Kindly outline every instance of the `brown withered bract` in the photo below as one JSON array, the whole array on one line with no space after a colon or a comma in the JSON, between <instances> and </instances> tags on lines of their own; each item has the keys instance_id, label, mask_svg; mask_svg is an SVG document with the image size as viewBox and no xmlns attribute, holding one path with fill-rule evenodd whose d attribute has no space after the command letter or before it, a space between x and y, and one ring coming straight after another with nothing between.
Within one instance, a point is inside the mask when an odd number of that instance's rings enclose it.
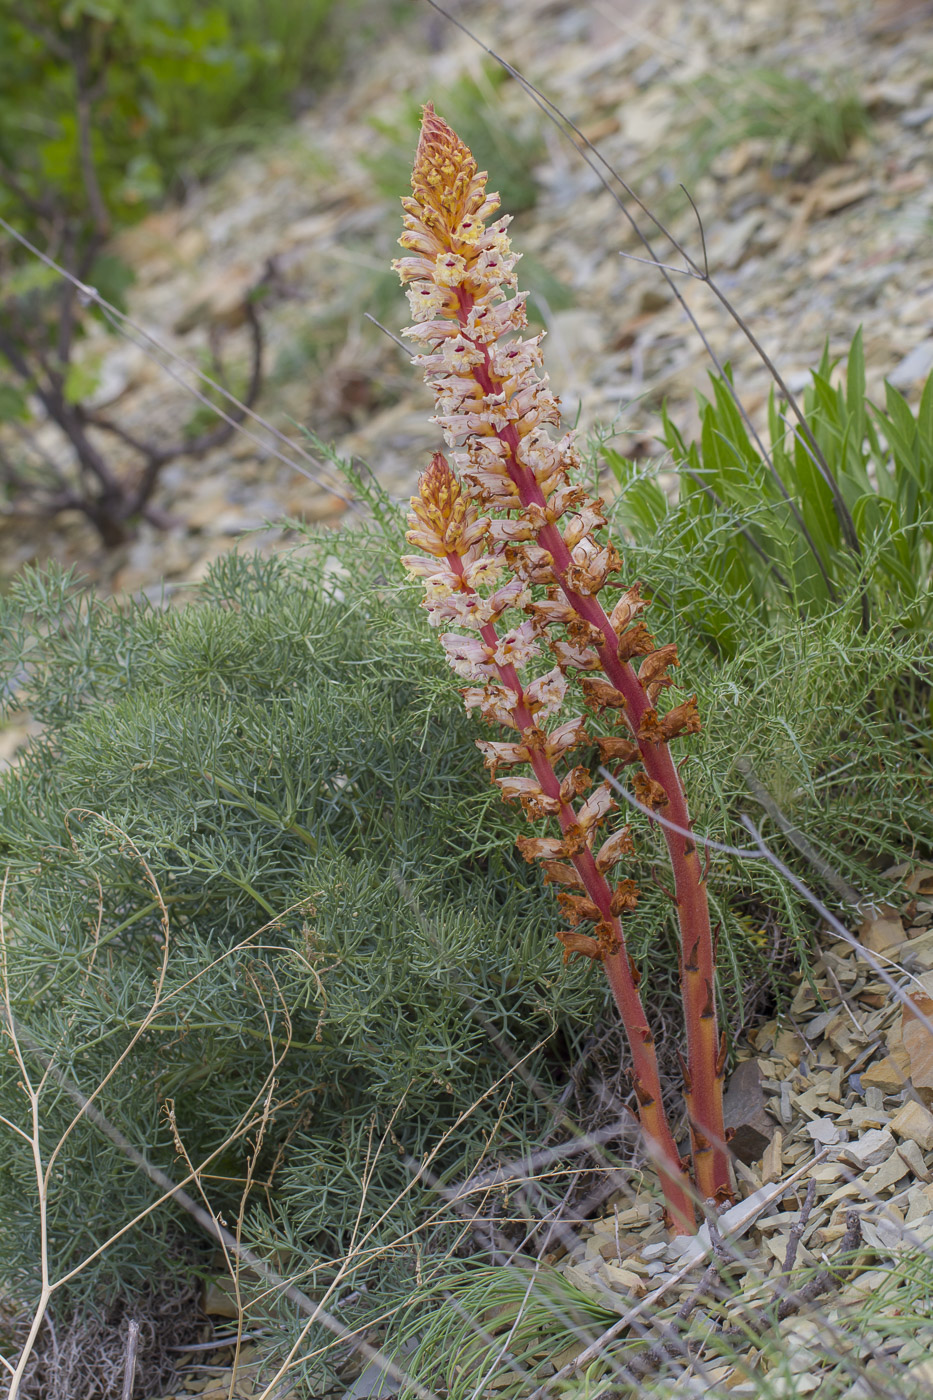
<instances>
[{"instance_id":1,"label":"brown withered bract","mask_svg":"<svg viewBox=\"0 0 933 1400\"><path fill-rule=\"evenodd\" d=\"M636 908L639 896L639 891L635 882L629 878L618 882L613 893L611 903L611 911L616 917L624 912L631 912Z\"/></svg>"},{"instance_id":2,"label":"brown withered bract","mask_svg":"<svg viewBox=\"0 0 933 1400\"><path fill-rule=\"evenodd\" d=\"M633 775L631 782L632 790L636 799L644 806L655 812L668 805L668 795L663 787L645 773L640 772Z\"/></svg>"},{"instance_id":3,"label":"brown withered bract","mask_svg":"<svg viewBox=\"0 0 933 1400\"><path fill-rule=\"evenodd\" d=\"M575 955L594 960L602 959L604 953L602 944L597 938L574 931L559 931L554 934L563 946L563 960L566 964Z\"/></svg>"},{"instance_id":4,"label":"brown withered bract","mask_svg":"<svg viewBox=\"0 0 933 1400\"><path fill-rule=\"evenodd\" d=\"M597 714L607 708L614 708L623 709L627 707L627 700L625 696L608 682L589 678L583 678L580 683L585 699L585 704Z\"/></svg>"},{"instance_id":5,"label":"brown withered bract","mask_svg":"<svg viewBox=\"0 0 933 1400\"><path fill-rule=\"evenodd\" d=\"M666 741L683 734L696 734L700 732L702 727L697 706L697 699L695 695L679 705L672 708L660 718L660 724Z\"/></svg>"},{"instance_id":6,"label":"brown withered bract","mask_svg":"<svg viewBox=\"0 0 933 1400\"><path fill-rule=\"evenodd\" d=\"M558 892L557 896L562 912L574 928L583 920L598 922L602 917L598 905L584 897Z\"/></svg>"},{"instance_id":7,"label":"brown withered bract","mask_svg":"<svg viewBox=\"0 0 933 1400\"><path fill-rule=\"evenodd\" d=\"M597 868L603 873L614 865L622 856L631 854L635 851L630 827L624 826L606 838L603 843L596 858Z\"/></svg>"},{"instance_id":8,"label":"brown withered bract","mask_svg":"<svg viewBox=\"0 0 933 1400\"><path fill-rule=\"evenodd\" d=\"M573 668L584 671L598 670L601 664L598 654L591 649L572 642L559 639L552 639L549 643L550 648L556 660L562 669Z\"/></svg>"},{"instance_id":9,"label":"brown withered bract","mask_svg":"<svg viewBox=\"0 0 933 1400\"><path fill-rule=\"evenodd\" d=\"M637 656L649 656L655 653L655 643L654 639L643 622L639 621L619 636L619 643L618 652L620 659L627 661Z\"/></svg>"},{"instance_id":10,"label":"brown withered bract","mask_svg":"<svg viewBox=\"0 0 933 1400\"><path fill-rule=\"evenodd\" d=\"M612 763L618 763L624 766L639 760L640 752L637 744L625 738L615 736L597 737L596 742L600 752L601 761L605 765Z\"/></svg>"},{"instance_id":11,"label":"brown withered bract","mask_svg":"<svg viewBox=\"0 0 933 1400\"><path fill-rule=\"evenodd\" d=\"M552 860L569 855L564 839L541 837L526 837L522 835L516 838L516 844L520 852L529 863L537 859L546 859Z\"/></svg>"},{"instance_id":12,"label":"brown withered bract","mask_svg":"<svg viewBox=\"0 0 933 1400\"><path fill-rule=\"evenodd\" d=\"M658 717L657 711L653 708L649 708L642 716L637 733L638 740L647 743L659 744L665 741L665 734Z\"/></svg>"},{"instance_id":13,"label":"brown withered bract","mask_svg":"<svg viewBox=\"0 0 933 1400\"><path fill-rule=\"evenodd\" d=\"M676 643L669 643L646 655L639 666L638 679L645 688L650 704L655 704L661 689L669 687L673 682L668 674L669 667L678 665L677 648Z\"/></svg>"},{"instance_id":14,"label":"brown withered bract","mask_svg":"<svg viewBox=\"0 0 933 1400\"><path fill-rule=\"evenodd\" d=\"M556 883L579 889L584 889L582 877L572 864L551 860L544 860L543 865L545 883Z\"/></svg>"},{"instance_id":15,"label":"brown withered bract","mask_svg":"<svg viewBox=\"0 0 933 1400\"><path fill-rule=\"evenodd\" d=\"M589 790L592 785L592 780L589 770L582 766L576 766L565 775L560 784L559 795L561 802L569 805L578 796Z\"/></svg>"}]
</instances>

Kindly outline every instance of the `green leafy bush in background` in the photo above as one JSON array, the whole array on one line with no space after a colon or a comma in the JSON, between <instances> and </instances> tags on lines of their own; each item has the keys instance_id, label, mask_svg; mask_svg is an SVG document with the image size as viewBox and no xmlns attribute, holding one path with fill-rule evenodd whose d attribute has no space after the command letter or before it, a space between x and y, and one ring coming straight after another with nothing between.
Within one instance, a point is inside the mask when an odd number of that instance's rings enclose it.
<instances>
[{"instance_id":1,"label":"green leafy bush in background","mask_svg":"<svg viewBox=\"0 0 933 1400\"><path fill-rule=\"evenodd\" d=\"M834 608L864 594L867 614L921 634L933 618L933 376L928 380L916 411L889 385L883 410L866 399L861 333L853 341L843 382L833 383L833 365L826 351L803 397L803 413L820 453L816 452L772 394L766 445L770 464L751 437L725 380L713 374L711 399L700 398L701 439L688 444L665 412L662 438L672 454L678 489L674 497L659 485L656 465L643 470L606 445L602 454L621 487L616 516L637 544L650 547L660 533L669 562L656 585L673 607L687 611L726 653L735 655L744 637L747 613L780 622L789 607L808 614Z\"/></svg>"},{"instance_id":2,"label":"green leafy bush in background","mask_svg":"<svg viewBox=\"0 0 933 1400\"><path fill-rule=\"evenodd\" d=\"M188 4L178 0L27 0L0 9L0 217L119 310L132 273L107 247L112 234L217 165L290 114L291 99L335 69L338 51L331 22L334 0L278 0ZM50 515L67 508L82 511L108 547L131 537L141 516L165 524L149 504L160 470L173 456L203 452L230 436L227 424L173 445L143 442L86 405L96 386L94 373L74 362L75 346L100 308L6 234L0 241L0 423L28 424L34 413L57 427L63 441L52 451L0 451L0 489L16 508ZM252 297L246 310L252 337L244 398L251 408L262 381L261 335ZM108 449L114 435L141 457L137 468L113 470Z\"/></svg>"},{"instance_id":3,"label":"green leafy bush in background","mask_svg":"<svg viewBox=\"0 0 933 1400\"><path fill-rule=\"evenodd\" d=\"M17 221L41 222L43 201L53 198L70 219L94 220L87 196L85 159L93 159L102 198L117 223L133 217L176 188L180 179L209 172L217 140L229 145L231 127L247 140L266 116L288 116L290 98L300 85L331 73L338 57L328 24L334 0L270 0L265 4L236 0L41 0L5 6L0 17L0 168L7 177L0 185L0 212ZM92 119L84 150L82 101Z\"/></svg>"}]
</instances>

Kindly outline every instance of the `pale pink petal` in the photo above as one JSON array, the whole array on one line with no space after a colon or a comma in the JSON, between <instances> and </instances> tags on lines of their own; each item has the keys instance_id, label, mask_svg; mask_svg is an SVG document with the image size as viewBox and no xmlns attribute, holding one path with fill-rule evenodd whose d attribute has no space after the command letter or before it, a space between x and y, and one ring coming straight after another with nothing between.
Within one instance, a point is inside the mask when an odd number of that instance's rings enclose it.
<instances>
[{"instance_id":1,"label":"pale pink petal","mask_svg":"<svg viewBox=\"0 0 933 1400\"><path fill-rule=\"evenodd\" d=\"M579 810L578 815L578 823L586 832L617 806L611 795L608 783L603 783L592 791Z\"/></svg>"}]
</instances>

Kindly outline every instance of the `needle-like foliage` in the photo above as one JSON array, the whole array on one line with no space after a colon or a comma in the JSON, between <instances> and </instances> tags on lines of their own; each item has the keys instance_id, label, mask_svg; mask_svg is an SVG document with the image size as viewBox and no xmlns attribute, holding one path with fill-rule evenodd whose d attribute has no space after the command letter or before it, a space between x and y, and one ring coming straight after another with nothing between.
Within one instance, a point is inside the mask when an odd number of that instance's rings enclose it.
<instances>
[{"instance_id":1,"label":"needle-like foliage","mask_svg":"<svg viewBox=\"0 0 933 1400\"><path fill-rule=\"evenodd\" d=\"M430 712L432 667L406 618L407 603L368 589L360 537L344 549L358 564L352 599L336 589L322 550L313 566L230 558L217 566L199 603L183 610L113 609L83 597L64 577L27 575L4 603L5 677L46 727L45 735L0 786L0 867L7 872L5 917L11 1008L25 1043L46 1054L85 1095L99 1084L146 1014L165 948L160 909L140 861L144 856L168 912L171 939L161 1011L95 1103L123 1135L171 1175L177 1147L163 1107L173 1099L177 1131L193 1162L216 1150L261 1087L274 1055L285 1051L258 1176L266 1181L261 1241L327 1264L343 1254L358 1214L367 1154L392 1120L393 1143L372 1166L362 1221L372 1224L411 1178L395 1147L419 1158L507 1069L490 1041L489 1025L522 1055L556 1031L561 1000L580 1011L589 998L583 975L562 976L542 935L547 898L525 878L519 857L487 851L489 795L473 766L468 721ZM149 1182L84 1120L61 1152L49 1193L52 1274L71 1267L155 1196ZM23 1142L3 1132L0 1276L5 1296L26 1300L35 1285L40 1254L32 1164ZM514 1144L534 1144L548 1110L506 1089L474 1110L434 1165L435 1173L467 1172L500 1125ZM80 1279L96 1298L118 1278L128 1287L176 1249L180 1230L164 1212L117 1244ZM238 1199L248 1146L240 1141L211 1164L206 1187L219 1209ZM49 1153L75 1111L66 1093L50 1081L43 1103L42 1141ZM26 1107L14 1062L4 1055L0 1112L18 1124ZM385 1223L379 1239L395 1238L421 1217L427 1188L423 1183ZM545 1089L555 1081L545 1047L527 1065Z\"/></svg>"}]
</instances>

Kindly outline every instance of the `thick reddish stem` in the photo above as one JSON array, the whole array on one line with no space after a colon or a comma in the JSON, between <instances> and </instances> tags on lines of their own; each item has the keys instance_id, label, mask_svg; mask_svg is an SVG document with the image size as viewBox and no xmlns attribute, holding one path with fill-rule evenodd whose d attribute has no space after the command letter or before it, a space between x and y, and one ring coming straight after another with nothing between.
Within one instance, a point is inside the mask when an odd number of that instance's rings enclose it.
<instances>
[{"instance_id":1,"label":"thick reddish stem","mask_svg":"<svg viewBox=\"0 0 933 1400\"><path fill-rule=\"evenodd\" d=\"M636 972L627 950L620 919L611 910L612 890L598 868L590 848L569 857L590 899L597 905L604 920L611 925L616 943L614 951L605 955L603 962L631 1051L639 1119L645 1134L648 1150L659 1172L672 1229L679 1234L694 1234L696 1225L693 1191L684 1171L664 1109L654 1039L637 989ZM558 801L558 820L563 833L578 825L573 807L560 798L560 781L550 761L542 751L530 747L530 764L545 796ZM523 688L514 666L496 666L502 684L519 698L510 711L520 734L535 729L535 719L525 703ZM447 564L461 582L461 590L470 592L459 555L447 555ZM487 624L479 630L485 644L495 651L500 641L494 624Z\"/></svg>"},{"instance_id":2,"label":"thick reddish stem","mask_svg":"<svg viewBox=\"0 0 933 1400\"><path fill-rule=\"evenodd\" d=\"M681 938L681 983L687 1039L686 1098L691 1127L695 1179L700 1196L720 1206L733 1198L729 1157L725 1142L722 1099L723 1066L715 1003L715 960L706 888L695 841L665 826L663 830L672 866ZM632 667L618 657L618 639L597 597L578 593L565 582L572 558L556 524L542 526L537 535L538 544L550 553L556 580L576 613L600 631L604 640L597 650L605 675L627 700L623 715L636 741L647 776L661 785L667 798L665 818L686 833L692 826L682 786L667 743L657 744L640 739L638 732L650 702ZM495 433L509 450L508 474L518 490L522 505L546 507L546 498L533 472L519 461L519 433L514 423ZM487 346L479 345L485 360L472 371L485 397L496 393ZM460 321L466 323L474 298L460 291ZM613 991L621 1014L625 1015L614 984ZM607 963L611 985L614 978Z\"/></svg>"},{"instance_id":3,"label":"thick reddish stem","mask_svg":"<svg viewBox=\"0 0 933 1400\"><path fill-rule=\"evenodd\" d=\"M729 1155L725 1143L722 1100L723 1070L715 1004L715 962L707 894L696 843L681 832L689 832L692 826L683 789L668 745L638 739L641 722L651 704L631 666L618 657L618 639L598 599L573 592L564 582L567 567L572 563L568 549L555 525L540 530L538 542L552 554L557 581L577 613L601 632L605 641L597 649L605 675L626 699L624 718L638 744L646 775L662 787L668 800L664 815L680 832L663 826L673 873L681 937L682 992L687 1038L687 1104L691 1125L696 1183L701 1196L721 1206L732 1197Z\"/></svg>"}]
</instances>

